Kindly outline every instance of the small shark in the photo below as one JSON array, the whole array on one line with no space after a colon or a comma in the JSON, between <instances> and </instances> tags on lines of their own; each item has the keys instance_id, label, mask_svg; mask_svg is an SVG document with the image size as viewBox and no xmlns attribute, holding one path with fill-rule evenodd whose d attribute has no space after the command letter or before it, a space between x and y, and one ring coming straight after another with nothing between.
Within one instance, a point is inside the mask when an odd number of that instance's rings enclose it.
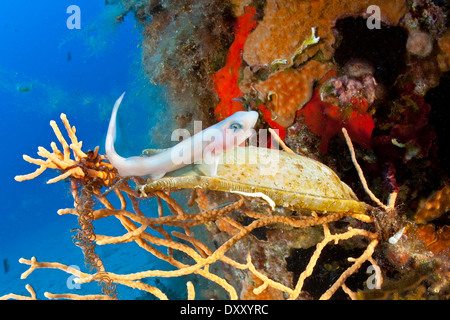
<instances>
[{"instance_id":1,"label":"small shark","mask_svg":"<svg viewBox=\"0 0 450 320\"><path fill-rule=\"evenodd\" d=\"M158 179L163 177L166 173L174 171L200 160L208 165L210 176L216 176L219 155L225 151L240 145L253 134L258 115L257 111L240 111L210 127L182 141L173 147L148 157L135 156L127 158L124 158L117 154L114 147L114 143L116 138L116 120L117 112L125 93L123 93L115 103L112 113L107 133L105 145L106 156L122 177L133 176L149 176L153 179Z\"/></svg>"}]
</instances>

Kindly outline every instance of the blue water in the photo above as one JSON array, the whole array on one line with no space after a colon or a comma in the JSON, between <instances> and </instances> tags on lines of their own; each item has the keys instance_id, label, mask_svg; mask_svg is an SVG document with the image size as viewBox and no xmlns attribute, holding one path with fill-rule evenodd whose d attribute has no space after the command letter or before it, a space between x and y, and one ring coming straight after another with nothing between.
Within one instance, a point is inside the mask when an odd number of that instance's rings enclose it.
<instances>
[{"instance_id":1,"label":"blue water","mask_svg":"<svg viewBox=\"0 0 450 320\"><path fill-rule=\"evenodd\" d=\"M121 24L115 19L121 7L104 5L104 1L80 0L75 1L51 0L1 0L0 5L0 134L1 140L0 211L0 296L11 292L26 295L25 284L31 284L41 299L44 292L88 294L101 292L96 285L84 285L79 289L71 289L67 284L68 276L59 270L36 270L25 280L20 280L20 275L28 267L17 262L20 257L29 258L36 256L39 261L52 261L78 266L84 271L84 259L80 249L73 244L70 229L78 227L75 216L57 216L56 211L60 208L74 207L67 182L46 185L46 181L58 173L48 170L37 179L18 183L13 176L33 172L37 167L22 160L22 153L37 158L37 147L42 146L50 150L50 141L56 141L49 120L55 120L65 134L59 115L66 113L72 125L76 125L78 138L83 141L83 150L87 151L99 145L102 153L109 116L114 102L123 91L127 92L119 114L119 137L116 145L122 154L139 154L141 150L155 143L152 139L152 129L165 107L163 90L149 84L141 66L141 27L137 26L132 13L128 14ZM104 247L98 249L99 254L105 258L105 263L117 273L132 272L161 267L150 255L137 255L137 248L131 244L120 248ZM77 4L81 10L81 29L68 29L66 23L70 15L66 12L67 6ZM125 233L115 220L95 227L98 233L112 235ZM119 298L131 299L142 296L143 292L120 287ZM136 261L136 265L129 265L130 260ZM5 260L9 266L5 270Z\"/></svg>"}]
</instances>

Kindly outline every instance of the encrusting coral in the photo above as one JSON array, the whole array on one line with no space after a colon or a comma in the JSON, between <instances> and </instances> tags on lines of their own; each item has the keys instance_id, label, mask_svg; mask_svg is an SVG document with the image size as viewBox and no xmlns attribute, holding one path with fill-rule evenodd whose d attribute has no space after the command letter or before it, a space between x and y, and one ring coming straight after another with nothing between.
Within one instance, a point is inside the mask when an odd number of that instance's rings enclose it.
<instances>
[{"instance_id":1,"label":"encrusting coral","mask_svg":"<svg viewBox=\"0 0 450 320\"><path fill-rule=\"evenodd\" d=\"M422 31L412 31L409 35L406 46L407 50L412 54L416 55L420 57L424 57L428 56L431 52L433 48L433 40L430 35Z\"/></svg>"},{"instance_id":2,"label":"encrusting coral","mask_svg":"<svg viewBox=\"0 0 450 320\"><path fill-rule=\"evenodd\" d=\"M438 44L440 51L437 57L437 59L440 70L444 72L450 70L450 31L449 29L442 37L438 39Z\"/></svg>"},{"instance_id":3,"label":"encrusting coral","mask_svg":"<svg viewBox=\"0 0 450 320\"><path fill-rule=\"evenodd\" d=\"M273 74L265 81L255 84L254 87L259 93L262 101L266 101L265 104L271 111L273 120L283 127L289 127L293 122L295 117L296 111L300 109L311 99L314 81L320 80L328 70L325 64L312 60L307 63L298 69L291 69L283 70Z\"/></svg>"},{"instance_id":4,"label":"encrusting coral","mask_svg":"<svg viewBox=\"0 0 450 320\"><path fill-rule=\"evenodd\" d=\"M446 253L447 249L450 245L450 228L447 224L441 227L436 227L429 222L440 218L446 214L450 209L450 187L446 184L442 189L435 192L425 201L420 206L414 218L416 223L421 224L418 228L418 232L419 238L423 240L431 251L437 255Z\"/></svg>"},{"instance_id":5,"label":"encrusting coral","mask_svg":"<svg viewBox=\"0 0 450 320\"><path fill-rule=\"evenodd\" d=\"M371 115L367 111L370 105L373 101L374 89L376 83L372 77L368 74L362 81L344 76L336 76L335 72L330 72L321 79L319 87L315 89L311 99L297 114L297 115L310 130L321 137L320 146L320 150L322 154L326 154L330 139L335 135L340 133L342 127L347 129L352 140L366 148L370 149L370 140L372 131L375 125Z\"/></svg>"},{"instance_id":6,"label":"encrusting coral","mask_svg":"<svg viewBox=\"0 0 450 320\"><path fill-rule=\"evenodd\" d=\"M256 26L256 21L253 20L256 10L252 7L246 7L244 13L235 21L235 39L228 52L225 66L222 69L215 73L213 77L216 91L220 98L220 101L216 107L215 112L216 115L219 120L226 118L233 114L234 112L243 110L241 103L235 100L237 98L241 98L243 94L238 85L242 60L242 50L248 36Z\"/></svg>"},{"instance_id":7,"label":"encrusting coral","mask_svg":"<svg viewBox=\"0 0 450 320\"><path fill-rule=\"evenodd\" d=\"M417 212L414 218L416 222L422 224L433 220L438 218L447 212L450 208L450 186L446 185L440 190L432 194L426 201L422 203Z\"/></svg>"}]
</instances>

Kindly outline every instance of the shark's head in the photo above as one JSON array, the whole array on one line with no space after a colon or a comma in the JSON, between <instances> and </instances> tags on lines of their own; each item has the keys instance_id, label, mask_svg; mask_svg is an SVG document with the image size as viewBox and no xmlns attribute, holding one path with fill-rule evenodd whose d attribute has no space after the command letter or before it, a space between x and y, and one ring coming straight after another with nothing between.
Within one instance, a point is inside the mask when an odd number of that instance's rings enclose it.
<instances>
[{"instance_id":1,"label":"shark's head","mask_svg":"<svg viewBox=\"0 0 450 320\"><path fill-rule=\"evenodd\" d=\"M209 148L215 155L240 145L246 141L254 132L253 128L258 120L258 113L255 111L239 111L204 131L203 138L207 141L211 141Z\"/></svg>"},{"instance_id":2,"label":"shark's head","mask_svg":"<svg viewBox=\"0 0 450 320\"><path fill-rule=\"evenodd\" d=\"M234 141L234 146L239 145L244 142L254 133L253 129L258 119L258 112L254 111L240 111L235 113L231 116L223 121L224 122L223 126L225 129L225 133L227 140Z\"/></svg>"}]
</instances>

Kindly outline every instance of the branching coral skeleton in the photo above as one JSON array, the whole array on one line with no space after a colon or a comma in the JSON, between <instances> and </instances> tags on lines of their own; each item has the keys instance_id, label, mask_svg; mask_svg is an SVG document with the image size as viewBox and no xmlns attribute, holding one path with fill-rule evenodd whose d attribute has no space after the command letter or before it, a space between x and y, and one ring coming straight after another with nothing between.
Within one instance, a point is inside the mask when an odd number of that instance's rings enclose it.
<instances>
[{"instance_id":1,"label":"branching coral skeleton","mask_svg":"<svg viewBox=\"0 0 450 320\"><path fill-rule=\"evenodd\" d=\"M57 182L66 178L71 177L78 179L82 179L88 176L93 177L97 177L104 180L108 183L110 178L115 178L106 171L101 168L106 167L113 171L113 166L109 163L104 161L106 156L101 155L94 167L83 169L80 165L81 161L91 158L96 158L98 154L98 147L93 151L91 155L85 153L81 150L82 142L78 140L75 134L76 130L75 126L71 127L66 115L62 113L60 117L65 127L71 142L70 146L64 137L55 121L50 121L50 125L63 149L62 153L58 148L55 142L51 142L52 153L43 147L38 147L38 155L47 159L45 160L32 158L27 155L23 155L23 159L28 162L40 166L35 172L29 174L16 176L15 180L20 182L33 179L37 177L47 169L58 169L62 171L60 175L47 181L48 184ZM70 158L71 154L70 149L73 153L74 159Z\"/></svg>"},{"instance_id":2,"label":"branching coral skeleton","mask_svg":"<svg viewBox=\"0 0 450 320\"><path fill-rule=\"evenodd\" d=\"M119 284L145 291L160 299L169 299L160 289L145 283L140 280L156 277L174 277L193 274L203 277L223 288L231 299L239 299L239 294L229 281L211 272L210 266L219 261L233 268L248 272L262 281L262 285L253 289L254 295L259 295L270 286L285 293L289 299L297 299L301 295L305 280L312 275L324 248L328 245L356 237L368 238L369 244L360 257L348 259L354 263L321 295L320 299L328 299L341 287L352 299L357 296L345 284L346 280L359 269L364 262L376 263L372 255L380 240L377 234L362 229L350 228L345 232L332 234L329 227L330 223L348 217L368 223L374 222L371 217L363 214L355 215L350 212L342 212L319 215L313 212L310 216L284 216L255 212L246 208L247 199L245 194L239 195L239 200L223 206L194 213L188 213L168 192L161 190L148 195L157 199L158 214L150 218L141 211L140 206L143 196L132 189L126 180L120 180L111 165L105 161L105 157L98 154L98 148L93 152L84 153L81 149L81 144L75 135L75 127L71 127L65 115L60 115L71 141L70 145L66 142L55 122L50 123L63 149L62 153L52 141L52 154L40 146L38 154L47 160L34 159L24 155L25 160L40 167L33 173L16 177L17 182L35 178L48 168L62 170L62 174L48 181L49 184L69 177L74 200L80 196L79 185L88 184L97 181L100 187L94 188L90 196L96 198L104 208L91 209L89 216L93 222L113 215L124 227L126 232L121 236L115 237L90 233L89 238L97 245L113 244L118 245L128 242L134 242L144 250L143 254L149 253L156 258L167 262L174 266L175 270L146 270L128 274L118 274L105 270L100 257L95 257L97 265L97 273L85 273L60 263L50 262L40 262L34 257L29 260L21 258L19 262L31 266L20 278L25 279L35 270L43 268L55 268L75 276L75 283L106 282L110 285ZM313 254L295 286L291 288L269 278L262 270L258 270L252 262L252 251L248 250L246 262L239 262L226 255L230 249L256 229L275 224L280 224L295 228L306 228L322 225L324 234L323 239L317 243ZM216 221L223 221L230 224L237 231L213 251L204 243L197 239L191 227L207 224ZM395 203L384 205L370 191L355 157L352 144L344 128L344 135L351 151L353 161L366 191L377 204L386 211L391 212ZM52 294L46 292L45 297L52 299L108 299L116 297L107 290L103 294L97 295ZM231 212L241 209L242 213L253 220L249 225L243 225L232 217ZM0 298L4 299L37 299L32 286L26 285L31 297L9 294ZM69 214L80 216L80 211L75 202L75 208L59 209L58 215ZM106 197L106 193L120 200L120 209L116 209ZM187 282L188 299L195 299L195 291L192 282ZM183 252L189 259L182 261L174 255L174 251ZM172 226L181 227L176 231L168 232L164 226ZM163 201L167 204L171 214L167 216L163 210ZM167 248L167 253L157 248L157 246ZM101 187L108 187L107 191L100 193ZM70 159L70 149L73 153L75 159ZM131 203L132 210L127 209Z\"/></svg>"}]
</instances>

